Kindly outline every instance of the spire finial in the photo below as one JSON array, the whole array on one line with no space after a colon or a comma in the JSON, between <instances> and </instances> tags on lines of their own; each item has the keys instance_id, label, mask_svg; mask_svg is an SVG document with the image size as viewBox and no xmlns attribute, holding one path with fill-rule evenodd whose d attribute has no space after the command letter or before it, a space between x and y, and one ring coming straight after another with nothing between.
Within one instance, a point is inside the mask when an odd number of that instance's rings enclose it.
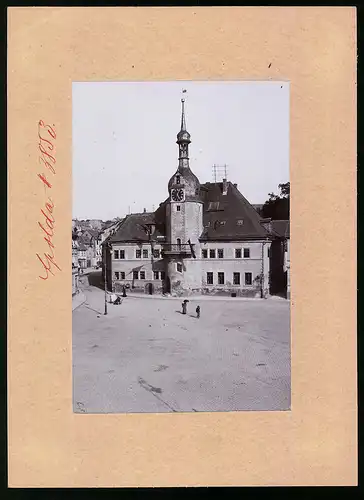
<instances>
[{"instance_id":1,"label":"spire finial","mask_svg":"<svg viewBox=\"0 0 364 500\"><path fill-rule=\"evenodd\" d=\"M182 96L181 100L182 106L181 124L181 131L186 131L185 111L185 98ZM186 89L182 89L182 94L186 93L187 91Z\"/></svg>"}]
</instances>

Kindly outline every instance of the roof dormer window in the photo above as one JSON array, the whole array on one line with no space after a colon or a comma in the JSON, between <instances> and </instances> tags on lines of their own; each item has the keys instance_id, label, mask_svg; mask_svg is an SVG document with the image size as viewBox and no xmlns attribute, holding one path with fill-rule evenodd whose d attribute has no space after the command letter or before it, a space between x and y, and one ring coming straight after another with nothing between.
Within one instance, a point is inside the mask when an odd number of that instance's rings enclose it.
<instances>
[{"instance_id":1,"label":"roof dormer window","mask_svg":"<svg viewBox=\"0 0 364 500\"><path fill-rule=\"evenodd\" d=\"M180 175L177 175L176 178L176 184L180 184Z\"/></svg>"}]
</instances>

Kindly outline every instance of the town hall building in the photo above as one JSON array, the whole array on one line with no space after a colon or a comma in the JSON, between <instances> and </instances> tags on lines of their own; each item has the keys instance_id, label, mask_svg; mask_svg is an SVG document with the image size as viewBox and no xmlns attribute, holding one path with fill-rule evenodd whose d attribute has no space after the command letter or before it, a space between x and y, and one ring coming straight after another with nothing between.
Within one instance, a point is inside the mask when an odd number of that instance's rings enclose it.
<instances>
[{"instance_id":1,"label":"town hall building","mask_svg":"<svg viewBox=\"0 0 364 500\"><path fill-rule=\"evenodd\" d=\"M124 286L130 290L151 294L162 293L183 296L202 294L256 297L266 298L271 288L270 278L272 265L271 248L273 242L276 276L280 271L286 283L290 268L282 269L289 260L285 254L289 248L287 244L287 233L288 221L274 221L262 218L256 210L240 192L237 186L226 179L220 182L202 184L191 170L189 156L191 138L186 127L184 103L182 98L181 128L177 135L178 152L178 167L168 182L168 198L160 204L155 212L130 214L120 221L114 230L103 243L103 268L106 273L108 289L118 293ZM279 222L280 235L275 230L275 222ZM290 296L286 286L286 297Z\"/></svg>"}]
</instances>

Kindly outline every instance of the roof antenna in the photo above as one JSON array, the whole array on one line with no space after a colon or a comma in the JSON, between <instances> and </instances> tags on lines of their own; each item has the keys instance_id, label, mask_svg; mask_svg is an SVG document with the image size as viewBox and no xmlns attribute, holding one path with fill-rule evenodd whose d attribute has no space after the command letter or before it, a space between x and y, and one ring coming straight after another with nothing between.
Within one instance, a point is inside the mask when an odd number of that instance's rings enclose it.
<instances>
[{"instance_id":1,"label":"roof antenna","mask_svg":"<svg viewBox=\"0 0 364 500\"><path fill-rule=\"evenodd\" d=\"M212 167L213 173L213 179L214 183L220 182L224 179L228 180L227 179L227 165L218 165L214 164Z\"/></svg>"}]
</instances>

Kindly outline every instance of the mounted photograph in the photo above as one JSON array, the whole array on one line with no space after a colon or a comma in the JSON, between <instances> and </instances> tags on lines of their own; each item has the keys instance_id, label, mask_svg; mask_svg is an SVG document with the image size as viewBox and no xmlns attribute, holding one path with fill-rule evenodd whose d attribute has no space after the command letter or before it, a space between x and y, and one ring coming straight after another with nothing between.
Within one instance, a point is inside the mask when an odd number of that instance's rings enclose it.
<instances>
[{"instance_id":1,"label":"mounted photograph","mask_svg":"<svg viewBox=\"0 0 364 500\"><path fill-rule=\"evenodd\" d=\"M289 81L174 81L170 82L74 82L72 88L73 199L72 222L72 335L73 411L79 413L137 413L263 411L286 411L291 409L290 247L289 108Z\"/></svg>"}]
</instances>

